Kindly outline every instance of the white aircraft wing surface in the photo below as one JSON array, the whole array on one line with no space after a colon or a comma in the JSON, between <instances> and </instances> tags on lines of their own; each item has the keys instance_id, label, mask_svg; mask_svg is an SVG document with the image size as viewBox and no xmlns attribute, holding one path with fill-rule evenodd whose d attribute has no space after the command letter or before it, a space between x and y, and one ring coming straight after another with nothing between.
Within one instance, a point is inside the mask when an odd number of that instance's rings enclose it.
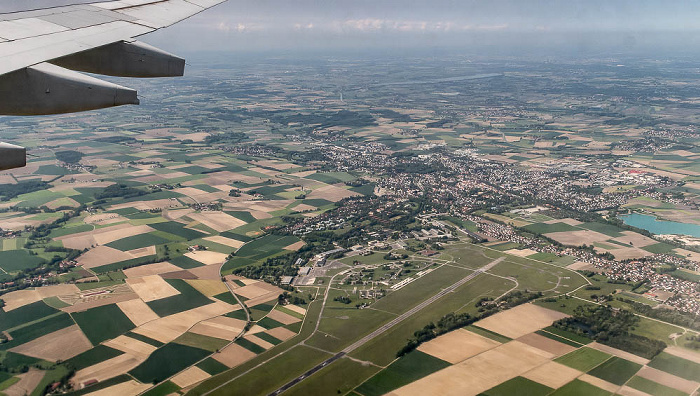
<instances>
[{"instance_id":1,"label":"white aircraft wing surface","mask_svg":"<svg viewBox=\"0 0 700 396\"><path fill-rule=\"evenodd\" d=\"M184 75L185 60L174 55L137 41L136 37L164 28L227 0L118 0L21 11L0 14L0 115L38 115L74 112L138 103L137 91L86 75L79 72L124 77L175 77ZM24 166L24 149L0 143L0 170Z\"/></svg>"}]
</instances>

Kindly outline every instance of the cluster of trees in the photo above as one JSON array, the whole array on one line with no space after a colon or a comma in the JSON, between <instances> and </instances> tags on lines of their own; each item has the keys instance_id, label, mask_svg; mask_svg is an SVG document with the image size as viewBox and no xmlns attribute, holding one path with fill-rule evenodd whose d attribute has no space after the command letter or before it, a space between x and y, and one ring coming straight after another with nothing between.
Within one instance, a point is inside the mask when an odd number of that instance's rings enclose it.
<instances>
[{"instance_id":1,"label":"cluster of trees","mask_svg":"<svg viewBox=\"0 0 700 396\"><path fill-rule=\"evenodd\" d=\"M69 164L74 164L79 163L82 158L84 154L78 151L70 150L66 150L64 151L60 151L55 153L56 158L60 161Z\"/></svg>"},{"instance_id":2,"label":"cluster of trees","mask_svg":"<svg viewBox=\"0 0 700 396\"><path fill-rule=\"evenodd\" d=\"M494 314L502 310L511 308L542 296L542 292L530 292L526 291L516 291L509 293L496 303L492 304L480 311L479 315L473 316L467 313L457 314L453 312L449 313L444 316L436 323L431 322L419 330L415 332L412 338L397 352L396 356L400 357L414 350L423 343L449 331L469 325L479 320ZM482 304L488 300L481 299Z\"/></svg>"},{"instance_id":3,"label":"cluster of trees","mask_svg":"<svg viewBox=\"0 0 700 396\"><path fill-rule=\"evenodd\" d=\"M110 198L115 198L119 197L126 198L130 198L144 195L149 192L132 187L130 187L124 184L117 183L109 186L105 188L102 192L95 194L95 198L99 200Z\"/></svg>"},{"instance_id":4,"label":"cluster of trees","mask_svg":"<svg viewBox=\"0 0 700 396\"><path fill-rule=\"evenodd\" d=\"M281 305L293 304L294 305L304 305L307 303L306 300L298 296L292 295L286 291L284 292L278 296L278 303Z\"/></svg>"},{"instance_id":5,"label":"cluster of trees","mask_svg":"<svg viewBox=\"0 0 700 396\"><path fill-rule=\"evenodd\" d=\"M335 126L364 127L378 125L372 115L367 113L344 110L334 112L314 112L310 114L300 114L302 113L291 114L281 111L267 111L259 112L262 117L270 119L271 122L287 126L291 123L298 123L305 126L303 130L313 129L307 125L316 125L315 129L324 129Z\"/></svg>"},{"instance_id":6,"label":"cluster of trees","mask_svg":"<svg viewBox=\"0 0 700 396\"><path fill-rule=\"evenodd\" d=\"M217 143L220 144L229 144L238 143L243 141L247 139L247 135L242 132L229 131L223 133L217 134L213 134L208 136L204 139L204 143L209 145Z\"/></svg>"},{"instance_id":7,"label":"cluster of trees","mask_svg":"<svg viewBox=\"0 0 700 396\"><path fill-rule=\"evenodd\" d=\"M349 304L353 301L348 297L346 296L338 296L334 298L334 301L340 302L344 304Z\"/></svg>"},{"instance_id":8,"label":"cluster of trees","mask_svg":"<svg viewBox=\"0 0 700 396\"><path fill-rule=\"evenodd\" d=\"M660 353L667 346L664 342L631 333L638 324L639 319L633 312L615 309L610 306L578 306L574 311L573 316L561 319L553 323L554 327L587 337L609 346L623 350L650 359Z\"/></svg>"},{"instance_id":9,"label":"cluster of trees","mask_svg":"<svg viewBox=\"0 0 700 396\"><path fill-rule=\"evenodd\" d=\"M260 265L249 265L234 269L233 273L251 279L261 279L269 282L270 283L278 283L282 276L293 276L297 274L298 270L294 265L298 257L298 252L295 252L268 258Z\"/></svg>"}]
</instances>

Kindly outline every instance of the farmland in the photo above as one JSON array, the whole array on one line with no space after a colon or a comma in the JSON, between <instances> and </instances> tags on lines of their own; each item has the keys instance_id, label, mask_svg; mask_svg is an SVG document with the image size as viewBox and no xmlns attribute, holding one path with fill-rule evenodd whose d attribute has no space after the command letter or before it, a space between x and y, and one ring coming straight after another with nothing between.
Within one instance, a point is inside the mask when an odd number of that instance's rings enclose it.
<instances>
[{"instance_id":1,"label":"farmland","mask_svg":"<svg viewBox=\"0 0 700 396\"><path fill-rule=\"evenodd\" d=\"M696 317L699 254L689 238L663 237L624 225L619 215L641 210L669 220L696 223L700 150L694 128L692 67L664 61L664 73L649 90L649 72L660 64L648 59L610 60L588 59L584 68L549 59L546 66L514 56L493 61L463 57L405 58L381 57L381 61L334 59L225 59L210 67L192 65L192 74L174 83L139 81L152 94L141 108L30 119L2 118L4 139L30 148L28 167L0 174L0 333L1 364L31 367L32 373L0 374L0 392L19 394L27 376L38 387L62 381L60 391L130 394L263 394L273 392L338 353L345 353L285 391L289 394L465 394L610 394L632 389L661 394L691 393L700 381ZM576 308L609 306L641 315L626 334L660 342L667 349L656 356L638 356L553 322L577 313ZM448 73L483 77L439 82L433 76ZM79 152L77 164L63 161L65 151Z\"/></svg>"}]
</instances>

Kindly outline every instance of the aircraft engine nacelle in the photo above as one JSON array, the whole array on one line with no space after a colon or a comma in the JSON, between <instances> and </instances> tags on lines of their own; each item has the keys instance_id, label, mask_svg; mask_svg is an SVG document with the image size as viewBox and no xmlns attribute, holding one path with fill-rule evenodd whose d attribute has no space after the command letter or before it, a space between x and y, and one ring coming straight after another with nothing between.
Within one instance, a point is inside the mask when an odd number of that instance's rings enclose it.
<instances>
[{"instance_id":1,"label":"aircraft engine nacelle","mask_svg":"<svg viewBox=\"0 0 700 396\"><path fill-rule=\"evenodd\" d=\"M8 143L0 142L0 170L5 170L23 167L26 165L26 148Z\"/></svg>"},{"instance_id":2,"label":"aircraft engine nacelle","mask_svg":"<svg viewBox=\"0 0 700 396\"><path fill-rule=\"evenodd\" d=\"M142 42L135 41L129 42L122 41L60 58L51 61L51 63L68 69L104 75L124 77L141 77L145 78L156 77L178 77L184 75L185 60Z\"/></svg>"},{"instance_id":3,"label":"aircraft engine nacelle","mask_svg":"<svg viewBox=\"0 0 700 396\"><path fill-rule=\"evenodd\" d=\"M46 63L36 65L0 76L0 115L43 115L85 111L129 104L139 104L136 91L132 89L121 86Z\"/></svg>"}]
</instances>

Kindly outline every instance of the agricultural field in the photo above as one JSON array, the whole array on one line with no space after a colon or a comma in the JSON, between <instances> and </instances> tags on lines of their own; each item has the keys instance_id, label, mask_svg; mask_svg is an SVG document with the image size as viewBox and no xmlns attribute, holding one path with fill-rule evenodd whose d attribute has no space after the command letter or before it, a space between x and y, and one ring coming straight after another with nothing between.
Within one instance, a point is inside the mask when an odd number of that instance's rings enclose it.
<instances>
[{"instance_id":1,"label":"agricultural field","mask_svg":"<svg viewBox=\"0 0 700 396\"><path fill-rule=\"evenodd\" d=\"M58 391L128 395L268 394L301 377L285 394L413 395L418 394L550 395L597 394L693 394L700 383L696 327L700 254L692 239L664 238L621 224L623 213L651 213L663 220L700 224L696 208L700 187L694 91L694 67L664 60L664 72L649 89L649 70L658 70L659 61L646 59L587 59L584 65L510 57L493 61L477 57L374 57L369 61L341 57L292 60L281 57L213 57L211 67L193 64L185 78L173 82L137 81L138 88L152 93L140 108L25 119L1 118L3 140L26 146L32 154L26 167L0 176L0 395L38 394L54 383L64 383ZM629 333L661 342L664 352L645 358L551 325L581 309L608 305L643 315Z\"/></svg>"},{"instance_id":2,"label":"agricultural field","mask_svg":"<svg viewBox=\"0 0 700 396\"><path fill-rule=\"evenodd\" d=\"M442 335L419 346L417 351L406 354L353 390L354 394L365 395L385 394L396 395L434 394L438 389L440 394L456 394L506 395L515 394L538 395L608 395L620 392L630 392L623 389L639 390L662 395L687 395L700 385L693 373L695 363L668 353L662 353L650 361L636 357L642 364L627 360L629 353L605 346L585 346L567 338L567 333L559 331L559 340L540 336L547 328L542 326L552 322L558 313L527 304L478 321L474 325ZM524 323L520 317L532 317L535 312L543 319L536 324ZM431 358L442 359L440 364L415 366L417 362ZM505 333L498 342L494 340L495 329ZM700 355L692 352L684 352L699 360ZM533 313L517 312L525 308ZM510 339L507 334L517 337ZM540 326L540 331L532 331Z\"/></svg>"}]
</instances>

